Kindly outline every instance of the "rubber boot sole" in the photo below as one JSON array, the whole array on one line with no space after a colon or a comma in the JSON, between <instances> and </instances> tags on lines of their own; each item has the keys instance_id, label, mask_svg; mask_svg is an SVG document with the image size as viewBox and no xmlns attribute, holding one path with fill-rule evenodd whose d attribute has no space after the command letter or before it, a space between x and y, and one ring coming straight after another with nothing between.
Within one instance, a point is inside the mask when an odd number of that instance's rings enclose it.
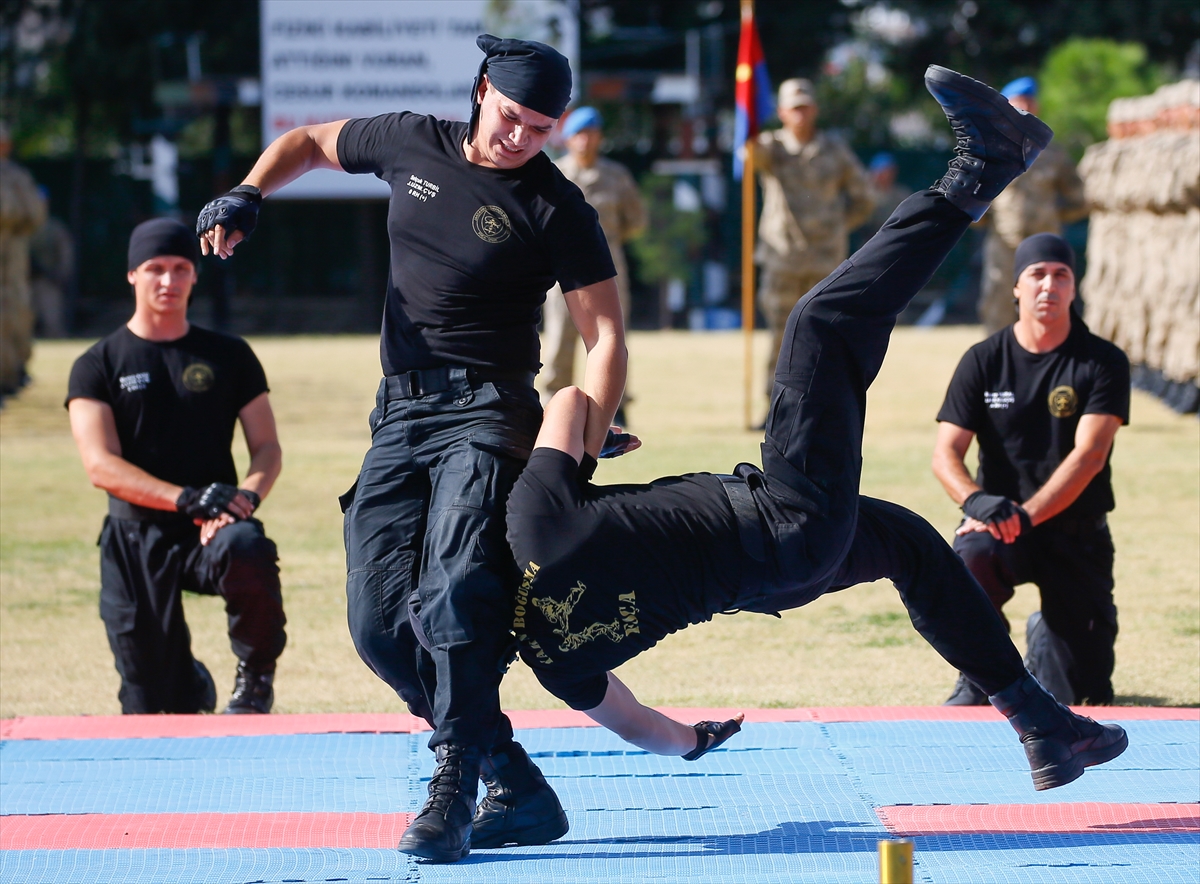
<instances>
[{"instance_id":1,"label":"rubber boot sole","mask_svg":"<svg viewBox=\"0 0 1200 884\"><path fill-rule=\"evenodd\" d=\"M406 845L403 836L397 848L400 852L436 863L451 863L459 861L469 855L472 846L469 839L459 852L441 850L432 844L425 844L419 843Z\"/></svg>"},{"instance_id":2,"label":"rubber boot sole","mask_svg":"<svg viewBox=\"0 0 1200 884\"><path fill-rule=\"evenodd\" d=\"M557 817L533 826L515 830L505 830L501 832L482 833L475 829L472 838L472 846L478 849L492 849L507 846L535 846L548 844L566 834L570 828L566 813L560 810Z\"/></svg>"},{"instance_id":3,"label":"rubber boot sole","mask_svg":"<svg viewBox=\"0 0 1200 884\"><path fill-rule=\"evenodd\" d=\"M1128 735L1121 729L1120 739L1105 747L1081 751L1073 756L1068 762L1048 765L1031 772L1035 790L1042 791L1068 784L1083 775L1085 768L1107 762L1121 755L1128 748Z\"/></svg>"}]
</instances>

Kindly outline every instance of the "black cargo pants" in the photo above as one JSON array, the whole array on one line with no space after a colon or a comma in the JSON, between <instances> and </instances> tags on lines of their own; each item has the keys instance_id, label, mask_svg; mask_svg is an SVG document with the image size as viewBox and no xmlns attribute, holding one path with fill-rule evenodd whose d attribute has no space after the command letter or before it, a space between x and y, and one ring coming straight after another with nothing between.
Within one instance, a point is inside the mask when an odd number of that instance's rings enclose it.
<instances>
[{"instance_id":1,"label":"black cargo pants","mask_svg":"<svg viewBox=\"0 0 1200 884\"><path fill-rule=\"evenodd\" d=\"M859 497L866 393L881 368L896 318L926 283L971 223L971 218L931 190L906 198L876 235L798 303L789 316L776 371L763 448L763 465L772 494L755 493L762 519L771 536L773 584L764 595L738 602L744 610L781 610L807 604L828 590L889 577L899 588L915 627L944 658L992 694L1019 680L1025 669L988 597L949 546L924 519L898 505Z\"/></svg>"},{"instance_id":2,"label":"black cargo pants","mask_svg":"<svg viewBox=\"0 0 1200 884\"><path fill-rule=\"evenodd\" d=\"M1115 663L1114 646L1118 630L1113 577L1114 547L1104 516L1086 520L1058 517L1026 531L1011 544L1005 544L984 531L955 537L954 548L983 588L997 611L1014 595L1014 586L1027 582L1037 584L1041 598L1041 610L1047 626L1069 646L1072 660L1067 676L1077 702L1105 706L1113 701L1112 675Z\"/></svg>"},{"instance_id":3,"label":"black cargo pants","mask_svg":"<svg viewBox=\"0 0 1200 884\"><path fill-rule=\"evenodd\" d=\"M276 548L257 519L242 520L219 530L207 546L200 545L199 529L190 519L165 513L156 519L106 518L99 542L101 553L100 612L122 681L119 693L123 714L199 713L205 685L197 676L180 590L222 596L225 602L230 642L234 654L256 672L272 672L286 642L285 625Z\"/></svg>"},{"instance_id":4,"label":"black cargo pants","mask_svg":"<svg viewBox=\"0 0 1200 884\"><path fill-rule=\"evenodd\" d=\"M512 738L511 724L500 712L498 688L504 671L516 650L510 631L512 601L519 575L505 539L505 502L530 452L541 422L541 406L530 382L485 379L466 367L450 367L383 378L370 419L372 442L354 487L342 499L347 565L348 620L352 638L363 661L418 713L436 725L429 746L453 742L489 749ZM409 617L417 618L430 645L426 650L417 640Z\"/></svg>"}]
</instances>

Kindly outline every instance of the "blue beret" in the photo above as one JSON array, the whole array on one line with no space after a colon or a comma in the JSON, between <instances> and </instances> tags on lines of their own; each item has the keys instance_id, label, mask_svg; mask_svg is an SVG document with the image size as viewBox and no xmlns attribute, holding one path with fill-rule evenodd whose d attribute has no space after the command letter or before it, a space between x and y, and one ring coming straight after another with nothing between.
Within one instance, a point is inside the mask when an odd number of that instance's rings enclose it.
<instances>
[{"instance_id":1,"label":"blue beret","mask_svg":"<svg viewBox=\"0 0 1200 884\"><path fill-rule=\"evenodd\" d=\"M884 151L876 154L872 159L868 167L870 172L877 172L887 168L894 168L897 164L894 157L891 153Z\"/></svg>"},{"instance_id":2,"label":"blue beret","mask_svg":"<svg viewBox=\"0 0 1200 884\"><path fill-rule=\"evenodd\" d=\"M600 129L604 126L601 114L594 107L586 106L576 109L568 116L562 127L562 135L568 138L587 128L595 128Z\"/></svg>"},{"instance_id":3,"label":"blue beret","mask_svg":"<svg viewBox=\"0 0 1200 884\"><path fill-rule=\"evenodd\" d=\"M1026 76L1012 81L1001 90L1004 97L1009 99L1020 96L1036 98L1038 93L1037 81L1032 77Z\"/></svg>"}]
</instances>

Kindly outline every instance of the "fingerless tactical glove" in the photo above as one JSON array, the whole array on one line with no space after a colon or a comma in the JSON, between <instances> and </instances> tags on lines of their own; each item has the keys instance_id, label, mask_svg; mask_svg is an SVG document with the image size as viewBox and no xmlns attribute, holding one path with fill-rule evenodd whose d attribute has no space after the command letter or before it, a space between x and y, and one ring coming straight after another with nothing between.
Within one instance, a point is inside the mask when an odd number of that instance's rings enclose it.
<instances>
[{"instance_id":1,"label":"fingerless tactical glove","mask_svg":"<svg viewBox=\"0 0 1200 884\"><path fill-rule=\"evenodd\" d=\"M694 761L720 746L732 736L740 731L740 722L736 719L731 719L724 722L702 721L692 725L697 735L697 745L695 749L682 757L687 761Z\"/></svg>"},{"instance_id":2,"label":"fingerless tactical glove","mask_svg":"<svg viewBox=\"0 0 1200 884\"><path fill-rule=\"evenodd\" d=\"M213 519L228 511L227 506L242 491L235 486L222 483L213 483L202 489L186 487L176 500L176 508L191 517L206 520Z\"/></svg>"},{"instance_id":3,"label":"fingerless tactical glove","mask_svg":"<svg viewBox=\"0 0 1200 884\"><path fill-rule=\"evenodd\" d=\"M225 227L226 237L239 229L247 240L256 227L259 209L262 202L262 196L259 188L248 185L240 185L230 191L208 203L198 215L196 225L197 236L202 236L218 225Z\"/></svg>"}]
</instances>

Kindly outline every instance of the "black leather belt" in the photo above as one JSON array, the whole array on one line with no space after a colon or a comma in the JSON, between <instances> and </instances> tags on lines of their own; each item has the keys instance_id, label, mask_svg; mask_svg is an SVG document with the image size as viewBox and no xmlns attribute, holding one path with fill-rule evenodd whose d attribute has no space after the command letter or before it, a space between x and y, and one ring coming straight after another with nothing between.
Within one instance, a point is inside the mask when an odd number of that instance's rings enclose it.
<instances>
[{"instance_id":1,"label":"black leather belt","mask_svg":"<svg viewBox=\"0 0 1200 884\"><path fill-rule=\"evenodd\" d=\"M134 504L110 495L108 502L108 511L110 516L114 518L133 521L160 523L189 523L193 520L183 512L154 509Z\"/></svg>"},{"instance_id":2,"label":"black leather belt","mask_svg":"<svg viewBox=\"0 0 1200 884\"><path fill-rule=\"evenodd\" d=\"M1105 513L1098 516L1064 517L1055 517L1045 523L1045 527L1050 527L1065 534L1078 536L1100 531L1107 528L1107 518Z\"/></svg>"},{"instance_id":3,"label":"black leather belt","mask_svg":"<svg viewBox=\"0 0 1200 884\"><path fill-rule=\"evenodd\" d=\"M718 475L719 479L728 498L737 520L740 539L744 552L757 562L764 562L766 558L766 548L760 516L752 494L745 480L731 475Z\"/></svg>"},{"instance_id":4,"label":"black leather belt","mask_svg":"<svg viewBox=\"0 0 1200 884\"><path fill-rule=\"evenodd\" d=\"M442 366L434 368L409 371L405 373L384 377L388 401L407 399L443 392L453 388L451 373L455 366ZM473 385L491 382L512 383L532 387L534 382L535 373L529 371L513 370L466 368L466 378Z\"/></svg>"}]
</instances>

